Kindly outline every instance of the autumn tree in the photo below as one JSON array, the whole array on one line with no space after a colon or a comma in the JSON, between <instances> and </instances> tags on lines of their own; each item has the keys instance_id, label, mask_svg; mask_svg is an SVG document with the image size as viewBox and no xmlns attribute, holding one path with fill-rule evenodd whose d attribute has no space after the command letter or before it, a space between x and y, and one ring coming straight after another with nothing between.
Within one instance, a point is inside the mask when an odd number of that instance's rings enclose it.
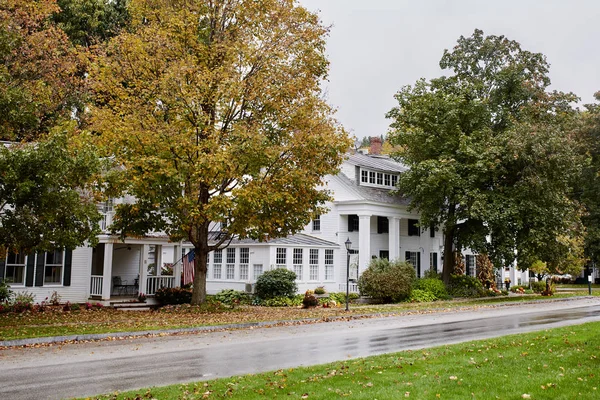
<instances>
[{"instance_id":1,"label":"autumn tree","mask_svg":"<svg viewBox=\"0 0 600 400\"><path fill-rule=\"evenodd\" d=\"M129 14L127 8L128 0L56 0L60 10L52 15L52 19L67 35L73 43L80 46L87 47L106 41L117 34L123 28L129 23Z\"/></svg>"},{"instance_id":2,"label":"autumn tree","mask_svg":"<svg viewBox=\"0 0 600 400\"><path fill-rule=\"evenodd\" d=\"M60 10L54 0L37 1L17 0L3 0L0 4L0 140L9 140L13 141L32 140L46 133L61 120L69 119L80 102L83 78L79 56L63 31L51 23L50 16Z\"/></svg>"},{"instance_id":3,"label":"autumn tree","mask_svg":"<svg viewBox=\"0 0 600 400\"><path fill-rule=\"evenodd\" d=\"M395 156L411 168L399 178L399 189L411 198L411 207L420 211L422 226L436 225L444 231L444 256L443 277L446 282L454 268L453 253L467 247L489 256L497 268L511 263L516 257L520 268L525 268L537 259L557 264L581 259L579 207L570 196L573 183L580 172L581 162L570 135L577 115L569 103L576 100L575 95L549 91L548 64L544 55L523 50L519 44L502 36L486 36L478 29L471 37L460 37L454 49L445 51L439 66L451 74L405 87L395 95L398 105L388 113L391 123L390 141L400 149Z\"/></svg>"},{"instance_id":4,"label":"autumn tree","mask_svg":"<svg viewBox=\"0 0 600 400\"><path fill-rule=\"evenodd\" d=\"M209 252L226 246L233 237L263 240L286 235L302 229L312 216L323 212L328 193L320 187L326 174L335 173L351 141L332 117L332 110L320 97L320 84L327 75L328 63L324 53L328 29L320 24L318 17L290 0L208 0L200 1L132 0L130 10L132 21L130 30L111 40L92 75L96 106L92 109L94 126L107 155L112 155L119 166L109 178L110 188L135 196L137 203L118 206L113 230L122 234L140 235L153 230L166 232L173 241L187 240L194 246L196 262L192 304L205 302L206 290L207 257Z\"/></svg>"},{"instance_id":5,"label":"autumn tree","mask_svg":"<svg viewBox=\"0 0 600 400\"><path fill-rule=\"evenodd\" d=\"M91 186L95 176L100 169L100 161L93 148L85 138L74 134L74 123L54 128L46 139L33 143L15 143L9 146L0 145L0 260L6 249L16 252L49 251L59 247L73 249L87 241L94 243L99 232L99 222L100 218Z\"/></svg>"},{"instance_id":6,"label":"autumn tree","mask_svg":"<svg viewBox=\"0 0 600 400\"><path fill-rule=\"evenodd\" d=\"M600 263L600 151L600 103L586 104L586 110L582 114L582 124L579 130L579 137L582 152L588 161L584 169L581 181L577 191L578 195L585 207L586 212L583 218L583 222L586 228L585 249L586 255L591 262ZM596 100L600 101L600 91L595 94Z\"/></svg>"},{"instance_id":7,"label":"autumn tree","mask_svg":"<svg viewBox=\"0 0 600 400\"><path fill-rule=\"evenodd\" d=\"M3 0L0 5L0 138L7 143L0 144L0 260L7 250L19 252L42 251L63 247L72 249L86 242L93 243L99 230L99 216L90 186L100 167L100 161L95 152L79 133L76 120L77 106L82 104L83 84L83 67L80 56L63 31L52 23L51 16L59 10L54 0L31 1L19 0Z\"/></svg>"}]
</instances>

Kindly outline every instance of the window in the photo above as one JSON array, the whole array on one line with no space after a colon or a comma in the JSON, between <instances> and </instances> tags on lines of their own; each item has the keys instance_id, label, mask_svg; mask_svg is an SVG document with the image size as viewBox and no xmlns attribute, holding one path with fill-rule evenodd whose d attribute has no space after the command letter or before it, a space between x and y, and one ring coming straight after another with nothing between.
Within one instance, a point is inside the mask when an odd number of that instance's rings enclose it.
<instances>
[{"instance_id":1,"label":"window","mask_svg":"<svg viewBox=\"0 0 600 400\"><path fill-rule=\"evenodd\" d=\"M286 268L287 266L287 255L286 248L277 248L276 251L276 264L278 268Z\"/></svg>"},{"instance_id":2,"label":"window","mask_svg":"<svg viewBox=\"0 0 600 400\"><path fill-rule=\"evenodd\" d=\"M418 252L412 252L408 251L406 252L405 253L405 261L411 263L415 268L417 277L421 277L420 258L420 253Z\"/></svg>"},{"instance_id":3,"label":"window","mask_svg":"<svg viewBox=\"0 0 600 400\"><path fill-rule=\"evenodd\" d=\"M310 249L309 256L309 280L314 281L318 280L319 276L319 264L319 250L317 249Z\"/></svg>"},{"instance_id":4,"label":"window","mask_svg":"<svg viewBox=\"0 0 600 400\"><path fill-rule=\"evenodd\" d=\"M348 232L359 231L359 219L358 215L348 215Z\"/></svg>"},{"instance_id":5,"label":"window","mask_svg":"<svg viewBox=\"0 0 600 400\"><path fill-rule=\"evenodd\" d=\"M376 173L372 171L369 171L369 183L371 184L375 184L376 182Z\"/></svg>"},{"instance_id":6,"label":"window","mask_svg":"<svg viewBox=\"0 0 600 400\"><path fill-rule=\"evenodd\" d=\"M393 175L391 176L391 180L392 186L396 187L395 186L397 185L398 177L399 176Z\"/></svg>"},{"instance_id":7,"label":"window","mask_svg":"<svg viewBox=\"0 0 600 400\"><path fill-rule=\"evenodd\" d=\"M263 274L263 265L261 264L254 264L253 267L253 272L254 278L255 280Z\"/></svg>"},{"instance_id":8,"label":"window","mask_svg":"<svg viewBox=\"0 0 600 400\"><path fill-rule=\"evenodd\" d=\"M438 255L436 252L432 252L431 254L430 252L430 270L434 272L437 272L438 262Z\"/></svg>"},{"instance_id":9,"label":"window","mask_svg":"<svg viewBox=\"0 0 600 400\"><path fill-rule=\"evenodd\" d=\"M465 258L465 274L469 276L475 276L475 256L471 255L466 255Z\"/></svg>"},{"instance_id":10,"label":"window","mask_svg":"<svg viewBox=\"0 0 600 400\"><path fill-rule=\"evenodd\" d=\"M368 183L368 171L364 170L361 170L361 182L364 183Z\"/></svg>"},{"instance_id":11,"label":"window","mask_svg":"<svg viewBox=\"0 0 600 400\"><path fill-rule=\"evenodd\" d=\"M6 260L4 280L7 284L24 285L25 283L25 272L26 258L25 254L13 253L8 253Z\"/></svg>"},{"instance_id":12,"label":"window","mask_svg":"<svg viewBox=\"0 0 600 400\"><path fill-rule=\"evenodd\" d=\"M389 219L386 217L378 216L377 219L377 230L378 234L387 233L389 232Z\"/></svg>"},{"instance_id":13,"label":"window","mask_svg":"<svg viewBox=\"0 0 600 400\"><path fill-rule=\"evenodd\" d=\"M321 230L320 219L320 215L318 215L314 217L312 224L312 230L316 232L320 231Z\"/></svg>"},{"instance_id":14,"label":"window","mask_svg":"<svg viewBox=\"0 0 600 400\"><path fill-rule=\"evenodd\" d=\"M228 248L227 251L226 277L226 279L231 280L235 278L235 263L236 249L234 248Z\"/></svg>"},{"instance_id":15,"label":"window","mask_svg":"<svg viewBox=\"0 0 600 400\"><path fill-rule=\"evenodd\" d=\"M249 258L249 248L240 248L240 280L248 280Z\"/></svg>"},{"instance_id":16,"label":"window","mask_svg":"<svg viewBox=\"0 0 600 400\"><path fill-rule=\"evenodd\" d=\"M420 229L418 225L418 222L420 221L413 219L409 219L408 222L408 236L420 236Z\"/></svg>"},{"instance_id":17,"label":"window","mask_svg":"<svg viewBox=\"0 0 600 400\"><path fill-rule=\"evenodd\" d=\"M390 174L385 174L384 177L384 185L386 186L390 186L391 184L391 178Z\"/></svg>"},{"instance_id":18,"label":"window","mask_svg":"<svg viewBox=\"0 0 600 400\"><path fill-rule=\"evenodd\" d=\"M45 253L44 278L44 284L62 284L63 259L63 249L58 249L51 252Z\"/></svg>"},{"instance_id":19,"label":"window","mask_svg":"<svg viewBox=\"0 0 600 400\"><path fill-rule=\"evenodd\" d=\"M303 280L303 249L293 249L293 268L296 275L296 279L299 280Z\"/></svg>"},{"instance_id":20,"label":"window","mask_svg":"<svg viewBox=\"0 0 600 400\"><path fill-rule=\"evenodd\" d=\"M383 174L378 172L377 175L377 184L379 185L383 185Z\"/></svg>"},{"instance_id":21,"label":"window","mask_svg":"<svg viewBox=\"0 0 600 400\"><path fill-rule=\"evenodd\" d=\"M379 258L384 259L390 260L389 259L389 250L380 250L379 253Z\"/></svg>"},{"instance_id":22,"label":"window","mask_svg":"<svg viewBox=\"0 0 600 400\"><path fill-rule=\"evenodd\" d=\"M213 279L221 279L222 275L222 250L216 250L214 251L213 260Z\"/></svg>"},{"instance_id":23,"label":"window","mask_svg":"<svg viewBox=\"0 0 600 400\"><path fill-rule=\"evenodd\" d=\"M333 268L334 266L334 251L331 249L325 249L325 280L333 280L334 278Z\"/></svg>"}]
</instances>

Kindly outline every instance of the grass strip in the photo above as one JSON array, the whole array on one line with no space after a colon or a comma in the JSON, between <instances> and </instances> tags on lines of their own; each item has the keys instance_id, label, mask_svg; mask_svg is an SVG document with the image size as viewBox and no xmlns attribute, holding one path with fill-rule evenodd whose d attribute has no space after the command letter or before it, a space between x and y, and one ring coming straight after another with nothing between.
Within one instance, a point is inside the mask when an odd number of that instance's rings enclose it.
<instances>
[{"instance_id":1,"label":"grass strip","mask_svg":"<svg viewBox=\"0 0 600 400\"><path fill-rule=\"evenodd\" d=\"M289 369L260 374L242 376L97 396L95 400L140 399L214 399L230 398L245 399L332 399L339 398L362 399L396 399L403 398L426 399L600 399L600 322L581 325L433 348L350 360L310 367Z\"/></svg>"}]
</instances>

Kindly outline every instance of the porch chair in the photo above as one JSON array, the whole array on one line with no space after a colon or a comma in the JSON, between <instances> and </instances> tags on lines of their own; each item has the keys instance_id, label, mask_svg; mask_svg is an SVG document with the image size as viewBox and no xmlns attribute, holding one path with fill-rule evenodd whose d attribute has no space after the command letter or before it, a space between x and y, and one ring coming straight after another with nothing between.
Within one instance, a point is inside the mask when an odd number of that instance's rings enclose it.
<instances>
[{"instance_id":1,"label":"porch chair","mask_svg":"<svg viewBox=\"0 0 600 400\"><path fill-rule=\"evenodd\" d=\"M121 277L119 276L115 276L112 278L113 284L113 289L112 293L122 295L123 291L127 292L127 281L122 281Z\"/></svg>"}]
</instances>

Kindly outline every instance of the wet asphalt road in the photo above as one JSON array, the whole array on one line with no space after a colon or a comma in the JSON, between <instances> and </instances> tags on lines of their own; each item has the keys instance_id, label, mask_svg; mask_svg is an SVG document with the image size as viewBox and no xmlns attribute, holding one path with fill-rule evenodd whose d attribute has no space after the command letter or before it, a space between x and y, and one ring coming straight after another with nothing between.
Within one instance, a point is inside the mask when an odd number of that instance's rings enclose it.
<instances>
[{"instance_id":1,"label":"wet asphalt road","mask_svg":"<svg viewBox=\"0 0 600 400\"><path fill-rule=\"evenodd\" d=\"M0 350L0 399L55 399L84 396L155 386L323 363L352 358L506 335L600 320L600 298L585 299L474 310L466 312L449 312L320 324L208 333L189 335L77 344L42 348Z\"/></svg>"}]
</instances>

